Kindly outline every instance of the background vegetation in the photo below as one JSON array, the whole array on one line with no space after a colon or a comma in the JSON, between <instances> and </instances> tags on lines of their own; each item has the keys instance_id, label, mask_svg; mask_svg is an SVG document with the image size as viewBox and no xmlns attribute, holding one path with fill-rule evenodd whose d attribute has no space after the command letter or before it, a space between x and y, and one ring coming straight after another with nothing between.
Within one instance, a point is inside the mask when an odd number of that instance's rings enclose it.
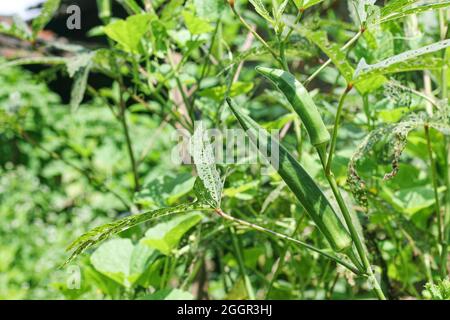
<instances>
[{"instance_id":1,"label":"background vegetation","mask_svg":"<svg viewBox=\"0 0 450 320\"><path fill-rule=\"evenodd\" d=\"M381 1L251 0L143 0L97 0L99 24L88 30L89 41L48 40L42 31L55 14L65 16L66 1L47 0L40 16L28 24L17 18L0 25L3 40L19 39L27 50L3 51L0 63L0 299L363 299L381 297L373 292L375 277L387 299L449 299L450 292L447 245L449 237L450 203L450 177L448 95L450 84L448 27L450 2L402 0ZM260 165L222 165L206 168L225 182L215 198L202 167L173 163L174 134L180 127L193 134L194 122L202 120L208 128L237 128L239 124L224 99L232 97L240 113L247 114L266 129L281 129L281 142L321 188L339 215L343 207L336 204L335 191L342 195L374 271L372 279L366 269L352 272L323 253L351 263L343 253L335 253L276 170L262 176ZM324 170L302 122L284 95L254 69L257 65L289 71L307 88L336 144L329 172ZM74 242L71 252L65 252L69 244L93 228L104 225ZM307 250L299 240L324 251ZM330 172L336 181L336 189L330 187ZM60 88L70 78L72 87ZM199 196L206 191L206 200Z\"/></svg>"}]
</instances>

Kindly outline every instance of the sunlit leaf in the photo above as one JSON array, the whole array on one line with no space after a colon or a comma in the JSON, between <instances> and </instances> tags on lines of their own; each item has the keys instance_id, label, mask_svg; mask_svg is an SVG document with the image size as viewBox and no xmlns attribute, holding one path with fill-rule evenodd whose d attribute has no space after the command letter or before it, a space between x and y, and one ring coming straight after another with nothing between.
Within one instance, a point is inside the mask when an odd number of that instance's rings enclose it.
<instances>
[{"instance_id":1,"label":"sunlit leaf","mask_svg":"<svg viewBox=\"0 0 450 320\"><path fill-rule=\"evenodd\" d=\"M192 12L184 10L182 14L186 25L189 31L192 35L197 35L210 32L214 30L214 27L206 20L194 15Z\"/></svg>"},{"instance_id":2,"label":"sunlit leaf","mask_svg":"<svg viewBox=\"0 0 450 320\"><path fill-rule=\"evenodd\" d=\"M48 24L58 9L60 5L61 0L47 0L44 4L40 13L38 17L34 19L32 23L33 37L36 37L39 32Z\"/></svg>"},{"instance_id":3,"label":"sunlit leaf","mask_svg":"<svg viewBox=\"0 0 450 320\"><path fill-rule=\"evenodd\" d=\"M157 250L166 255L170 255L177 246L182 238L188 231L202 220L203 216L199 213L193 213L177 217L176 217L167 222L162 222L147 230L145 236L140 243Z\"/></svg>"},{"instance_id":4,"label":"sunlit leaf","mask_svg":"<svg viewBox=\"0 0 450 320\"><path fill-rule=\"evenodd\" d=\"M140 42L143 36L149 31L150 27L150 23L154 18L154 16L147 14L140 14L131 16L124 20L118 20L111 23L105 26L104 31L106 35L115 41L127 52L136 54L140 52Z\"/></svg>"}]
</instances>

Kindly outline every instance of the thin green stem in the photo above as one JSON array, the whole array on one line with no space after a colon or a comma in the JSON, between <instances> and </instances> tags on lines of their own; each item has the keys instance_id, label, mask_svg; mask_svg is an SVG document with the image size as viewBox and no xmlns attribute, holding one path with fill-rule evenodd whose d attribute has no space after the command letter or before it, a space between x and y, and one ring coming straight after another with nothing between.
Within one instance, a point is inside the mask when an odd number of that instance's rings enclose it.
<instances>
[{"instance_id":1,"label":"thin green stem","mask_svg":"<svg viewBox=\"0 0 450 320\"><path fill-rule=\"evenodd\" d=\"M450 218L450 139L446 137L446 181L446 186L447 190L446 195L446 206L443 218L443 224L442 228L443 238L440 261L441 269L441 276L444 277L447 275L447 258L449 237L447 228ZM449 30L448 21L448 10L443 8L444 9L439 10L439 16L440 36L441 40L445 40L447 38ZM444 64L441 70L441 97L444 103L448 105L448 81L447 77L448 65ZM444 50L443 61L447 61L447 50Z\"/></svg>"},{"instance_id":2,"label":"thin green stem","mask_svg":"<svg viewBox=\"0 0 450 320\"><path fill-rule=\"evenodd\" d=\"M126 117L126 107L125 102L123 98L123 91L124 90L120 89L119 99L120 109L120 116L119 118L122 125L123 130L126 142L127 149L129 156L131 164L133 174L134 182L134 188L135 192L139 191L140 189L139 177L134 153L133 148Z\"/></svg>"},{"instance_id":3,"label":"thin green stem","mask_svg":"<svg viewBox=\"0 0 450 320\"><path fill-rule=\"evenodd\" d=\"M209 69L210 65L208 62L210 60L207 58L212 55L212 53L219 29L221 21L221 18L217 18L216 24L214 32L211 38L211 42L207 52L208 57L205 58L202 68L200 76L197 80L197 90L201 90L201 88L202 82L206 75ZM191 103L194 107L197 96L198 95L194 94Z\"/></svg>"},{"instance_id":4,"label":"thin green stem","mask_svg":"<svg viewBox=\"0 0 450 320\"><path fill-rule=\"evenodd\" d=\"M302 17L304 10L305 9L300 9L298 14L297 14L296 18L294 22L294 26L298 24L300 21ZM284 40L285 44L286 43L289 41L290 37L292 34L294 30L294 28L293 26L289 26L289 31L288 31Z\"/></svg>"},{"instance_id":5,"label":"thin green stem","mask_svg":"<svg viewBox=\"0 0 450 320\"><path fill-rule=\"evenodd\" d=\"M231 216L227 214L220 209L215 209L215 212L220 216L225 219L240 225L262 232L267 233L284 240L290 241L297 244L310 250L318 253L340 264L356 274L360 274L359 270L356 267L337 257L313 246L307 243L293 238L288 236L260 226Z\"/></svg>"},{"instance_id":6,"label":"thin green stem","mask_svg":"<svg viewBox=\"0 0 450 320\"><path fill-rule=\"evenodd\" d=\"M436 166L436 162L433 153L431 141L430 137L429 126L425 124L424 128L427 144L427 148L430 164L430 168L433 187L435 201L435 205L434 205L436 213L438 226L438 252L441 251L441 259L443 255L443 250L445 246L444 222L443 219L440 204L438 186L438 180ZM445 277L445 273L446 258L444 262L441 260L440 267L441 275Z\"/></svg>"},{"instance_id":7,"label":"thin green stem","mask_svg":"<svg viewBox=\"0 0 450 320\"><path fill-rule=\"evenodd\" d=\"M357 231L352 219L351 215L343 198L336 181L334 175L331 171L327 173L326 170L326 152L325 147L321 147L323 148L317 150L319 155L328 181L343 216L351 236L369 279L377 296L381 301L386 299L376 278L374 274L365 250L362 239Z\"/></svg>"},{"instance_id":8,"label":"thin green stem","mask_svg":"<svg viewBox=\"0 0 450 320\"><path fill-rule=\"evenodd\" d=\"M439 109L439 105L437 103L433 98L428 95L409 87L403 85L394 81L389 81L389 84L398 88L408 91L417 96L427 101L428 102L437 109Z\"/></svg>"},{"instance_id":9,"label":"thin green stem","mask_svg":"<svg viewBox=\"0 0 450 320\"><path fill-rule=\"evenodd\" d=\"M179 76L179 67L175 66L175 64L172 57L172 54L168 48L167 54L168 52L168 59L171 66L172 70L174 70L174 76L177 86L178 90L180 93L183 101L189 113L189 117L190 117L192 122L195 120L193 107L185 92ZM167 46L169 48L169 43Z\"/></svg>"},{"instance_id":10,"label":"thin green stem","mask_svg":"<svg viewBox=\"0 0 450 320\"><path fill-rule=\"evenodd\" d=\"M330 150L329 152L325 170L327 175L328 174L330 173L331 169L332 162L336 147L338 132L339 127L340 123L341 115L343 108L344 103L347 96L350 91L351 91L352 87L348 86L345 90L340 99L339 102L336 113L335 120L332 137L331 142Z\"/></svg>"},{"instance_id":11,"label":"thin green stem","mask_svg":"<svg viewBox=\"0 0 450 320\"><path fill-rule=\"evenodd\" d=\"M318 74L322 72L322 71L333 62L331 61L333 60L329 59L320 67L306 80L305 79L304 85L307 86L312 80L316 78ZM359 30L357 34L346 43L341 49L341 51L344 51L351 47L360 37L363 34L365 30L361 29L362 30Z\"/></svg>"},{"instance_id":12,"label":"thin green stem","mask_svg":"<svg viewBox=\"0 0 450 320\"><path fill-rule=\"evenodd\" d=\"M282 61L279 57L277 52L275 52L261 36L250 26L236 10L235 6L234 5L230 5L231 8L236 17L239 19L246 29L254 35L254 36L271 54L280 65L284 69L284 65Z\"/></svg>"},{"instance_id":13,"label":"thin green stem","mask_svg":"<svg viewBox=\"0 0 450 320\"><path fill-rule=\"evenodd\" d=\"M282 254L280 255L278 264L270 282L268 288L266 292L265 299L267 300L270 296L273 286L284 264L284 261L290 246L289 242L284 246ZM301 225L302 221L305 216L303 215L302 215L297 222L294 230L291 235L293 238L298 231Z\"/></svg>"},{"instance_id":14,"label":"thin green stem","mask_svg":"<svg viewBox=\"0 0 450 320\"><path fill-rule=\"evenodd\" d=\"M236 234L236 232L234 228L230 226L229 229L231 235L233 246L235 250L236 255L238 262L239 268L244 282L248 297L251 301L256 299L253 287L249 278L246 272L246 269L244 261L243 252L242 246Z\"/></svg>"},{"instance_id":15,"label":"thin green stem","mask_svg":"<svg viewBox=\"0 0 450 320\"><path fill-rule=\"evenodd\" d=\"M280 57L283 67L283 68L285 71L289 71L289 68L286 57L286 43L282 40L281 40L280 36L278 36L279 48L280 53Z\"/></svg>"}]
</instances>

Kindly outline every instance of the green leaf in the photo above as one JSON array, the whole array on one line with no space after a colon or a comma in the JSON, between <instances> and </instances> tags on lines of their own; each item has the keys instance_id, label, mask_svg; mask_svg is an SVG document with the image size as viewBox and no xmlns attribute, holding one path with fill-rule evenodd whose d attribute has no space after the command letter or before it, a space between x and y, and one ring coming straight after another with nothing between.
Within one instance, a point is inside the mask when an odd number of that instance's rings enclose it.
<instances>
[{"instance_id":1,"label":"green leaf","mask_svg":"<svg viewBox=\"0 0 450 320\"><path fill-rule=\"evenodd\" d=\"M384 75L388 74L405 72L421 70L439 70L445 65L443 60L440 58L429 56L427 57L423 57L411 58L410 60L397 62L393 64L384 66L380 66L376 68L370 69L362 74L361 74L355 78L354 82L359 85L365 81L370 81L375 77L379 75Z\"/></svg>"},{"instance_id":2,"label":"green leaf","mask_svg":"<svg viewBox=\"0 0 450 320\"><path fill-rule=\"evenodd\" d=\"M24 40L31 40L32 38L32 32L25 21L23 21L23 19L19 16L15 15L12 17L13 21L11 25L8 25L5 23L0 22L0 33L1 33L14 37Z\"/></svg>"},{"instance_id":3,"label":"green leaf","mask_svg":"<svg viewBox=\"0 0 450 320\"><path fill-rule=\"evenodd\" d=\"M435 300L450 300L450 281L448 277L446 279L440 280L436 283L428 283L425 285L425 289L423 293L423 294L426 299Z\"/></svg>"},{"instance_id":4,"label":"green leaf","mask_svg":"<svg viewBox=\"0 0 450 320\"><path fill-rule=\"evenodd\" d=\"M87 85L89 74L92 67L92 60L95 55L96 54L91 52L81 54L71 59L66 63L68 71L70 77L74 77L74 82L72 87L70 104L73 111L76 111L79 107L84 97Z\"/></svg>"},{"instance_id":5,"label":"green leaf","mask_svg":"<svg viewBox=\"0 0 450 320\"><path fill-rule=\"evenodd\" d=\"M446 39L417 49L407 51L371 65L367 64L364 58L361 59L355 72L354 78L361 77L365 75L372 74L376 74L378 70L385 70L391 67L400 63L403 63L417 57L444 49L450 46L450 39Z\"/></svg>"},{"instance_id":6,"label":"green leaf","mask_svg":"<svg viewBox=\"0 0 450 320\"><path fill-rule=\"evenodd\" d=\"M194 212L184 216L177 217L167 222L160 223L146 231L145 237L141 239L140 243L155 249L166 255L170 255L174 249L176 249L181 239L188 231L202 220L203 216L199 213Z\"/></svg>"},{"instance_id":7,"label":"green leaf","mask_svg":"<svg viewBox=\"0 0 450 320\"><path fill-rule=\"evenodd\" d=\"M392 12L392 14L382 15L381 19L374 20L374 24L379 24L384 23L409 16L410 15L421 13L428 11L442 9L450 6L450 1L446 1L444 2L428 4L423 5L412 8L406 9L400 11Z\"/></svg>"},{"instance_id":8,"label":"green leaf","mask_svg":"<svg viewBox=\"0 0 450 320\"><path fill-rule=\"evenodd\" d=\"M60 5L60 0L47 0L44 4L42 9L41 12L38 17L33 20L32 25L33 34L33 38L36 38L37 35L50 21L55 13L58 9Z\"/></svg>"},{"instance_id":9,"label":"green leaf","mask_svg":"<svg viewBox=\"0 0 450 320\"><path fill-rule=\"evenodd\" d=\"M192 190L196 179L188 173L177 175L169 174L158 177L145 184L142 189L135 197L135 202L145 208L160 207L171 205L175 203L180 198Z\"/></svg>"},{"instance_id":10,"label":"green leaf","mask_svg":"<svg viewBox=\"0 0 450 320\"><path fill-rule=\"evenodd\" d=\"M404 188L398 191L394 192L386 187L382 187L383 192L381 196L392 205L400 212L407 214L408 216L412 216L422 210L433 206L435 202L434 190L429 186L417 186L419 187ZM438 190L441 193L446 189L443 187Z\"/></svg>"},{"instance_id":11,"label":"green leaf","mask_svg":"<svg viewBox=\"0 0 450 320\"><path fill-rule=\"evenodd\" d=\"M66 265L75 259L76 257L89 248L107 239L112 236L142 223L160 218L166 216L177 214L190 211L191 211L198 206L194 203L190 204L184 204L174 207L168 208L164 208L140 214L127 217L114 222L97 227L84 234L74 241L67 249L68 251L73 250L73 252L68 260L63 264Z\"/></svg>"},{"instance_id":12,"label":"green leaf","mask_svg":"<svg viewBox=\"0 0 450 320\"><path fill-rule=\"evenodd\" d=\"M346 55L337 44L329 41L326 32L322 31L312 31L305 28L301 28L295 27L296 30L303 36L315 44L328 56L348 83L354 83L354 69L347 60ZM379 75L373 75L375 76L365 79L366 81L361 81L355 85L357 89L360 93L366 93L376 89L383 84L386 80L385 78Z\"/></svg>"},{"instance_id":13,"label":"green leaf","mask_svg":"<svg viewBox=\"0 0 450 320\"><path fill-rule=\"evenodd\" d=\"M323 31L313 31L303 28L298 28L301 34L316 45L331 59L345 79L349 82L353 76L353 69L348 62L345 54L336 43L333 43L328 40L327 32Z\"/></svg>"},{"instance_id":14,"label":"green leaf","mask_svg":"<svg viewBox=\"0 0 450 320\"><path fill-rule=\"evenodd\" d=\"M306 9L318 4L324 1L325 0L295 0L296 5L299 10L301 9L306 10ZM302 3L303 1L303 5Z\"/></svg>"},{"instance_id":15,"label":"green leaf","mask_svg":"<svg viewBox=\"0 0 450 320\"><path fill-rule=\"evenodd\" d=\"M272 24L276 23L275 22L273 18L272 18L270 14L265 7L262 1L260 0L249 0L249 1L253 6L258 14L266 20Z\"/></svg>"},{"instance_id":16,"label":"green leaf","mask_svg":"<svg viewBox=\"0 0 450 320\"><path fill-rule=\"evenodd\" d=\"M67 62L67 58L57 57L34 57L30 58L22 58L14 60L4 63L0 64L0 68L5 68L18 66L31 65L37 64L50 65L59 65L66 64Z\"/></svg>"},{"instance_id":17,"label":"green leaf","mask_svg":"<svg viewBox=\"0 0 450 320\"><path fill-rule=\"evenodd\" d=\"M76 73L81 71L84 68L90 64L95 54L91 52L87 53L82 53L75 56L66 60L66 66L70 77L74 77Z\"/></svg>"},{"instance_id":18,"label":"green leaf","mask_svg":"<svg viewBox=\"0 0 450 320\"><path fill-rule=\"evenodd\" d=\"M186 25L189 31L192 35L197 35L210 32L214 30L214 27L206 20L196 16L191 12L186 10L184 10L182 14Z\"/></svg>"},{"instance_id":19,"label":"green leaf","mask_svg":"<svg viewBox=\"0 0 450 320\"><path fill-rule=\"evenodd\" d=\"M113 239L115 240L110 240L101 245L91 256L90 261L96 270L120 284L128 288L132 286L136 282L147 267L150 261L150 257L153 255L154 251L145 246L139 245L134 246L130 239Z\"/></svg>"},{"instance_id":20,"label":"green leaf","mask_svg":"<svg viewBox=\"0 0 450 320\"><path fill-rule=\"evenodd\" d=\"M138 54L140 51L140 42L143 36L149 31L150 27L150 23L154 18L154 16L149 14L137 14L139 15L130 16L125 20L121 20L115 21L105 26L104 31L108 37L114 40L120 45L122 49L130 53Z\"/></svg>"},{"instance_id":21,"label":"green leaf","mask_svg":"<svg viewBox=\"0 0 450 320\"><path fill-rule=\"evenodd\" d=\"M253 89L254 85L253 83L245 82L238 82L233 83L229 91L227 85L219 86L202 90L199 94L203 97L207 97L219 102L223 101L228 92L228 97L235 97L249 92Z\"/></svg>"},{"instance_id":22,"label":"green leaf","mask_svg":"<svg viewBox=\"0 0 450 320\"><path fill-rule=\"evenodd\" d=\"M209 139L206 129L204 126L203 122L196 122L197 126L193 135L191 138L190 147L190 153L193 158L197 171L198 176L202 181L212 200L209 204L214 208L219 208L222 194L222 184L219 173L216 168L215 161L214 151Z\"/></svg>"},{"instance_id":23,"label":"green leaf","mask_svg":"<svg viewBox=\"0 0 450 320\"><path fill-rule=\"evenodd\" d=\"M415 3L419 1L420 0L392 0L387 3L381 10L381 17L385 17L393 13L399 12L400 11L406 7Z\"/></svg>"},{"instance_id":24,"label":"green leaf","mask_svg":"<svg viewBox=\"0 0 450 320\"><path fill-rule=\"evenodd\" d=\"M196 9L196 14L200 17L204 19L211 20L215 20L219 18L226 7L225 5L225 1L221 0L194 0L194 6Z\"/></svg>"}]
</instances>

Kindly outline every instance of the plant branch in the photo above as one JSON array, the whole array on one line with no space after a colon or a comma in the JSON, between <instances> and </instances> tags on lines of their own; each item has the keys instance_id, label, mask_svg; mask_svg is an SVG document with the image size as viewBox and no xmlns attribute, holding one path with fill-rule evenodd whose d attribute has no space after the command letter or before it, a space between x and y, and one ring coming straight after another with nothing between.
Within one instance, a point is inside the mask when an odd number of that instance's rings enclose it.
<instances>
[{"instance_id":1,"label":"plant branch","mask_svg":"<svg viewBox=\"0 0 450 320\"><path fill-rule=\"evenodd\" d=\"M137 166L133 149L130 135L126 117L126 107L125 102L123 98L123 94L122 85L120 85L119 102L120 112L120 116L119 118L122 125L123 131L125 138L128 152L131 164L134 180L134 191L136 192L140 190L139 177L137 169Z\"/></svg>"},{"instance_id":2,"label":"plant branch","mask_svg":"<svg viewBox=\"0 0 450 320\"><path fill-rule=\"evenodd\" d=\"M227 214L220 209L215 209L216 213L223 218L237 224L262 232L267 233L284 240L290 241L296 244L318 253L340 264L356 274L360 274L359 270L354 266L339 258L331 254L330 254L323 250L317 248L307 243L277 232L260 226L231 216Z\"/></svg>"},{"instance_id":3,"label":"plant branch","mask_svg":"<svg viewBox=\"0 0 450 320\"><path fill-rule=\"evenodd\" d=\"M312 75L305 80L304 84L305 88L312 80L316 78L318 74L322 71L329 65L332 63L332 59L328 59L325 63L320 66ZM355 36L348 41L341 49L341 51L344 51L351 47L360 37L365 31L364 29L360 29L355 35Z\"/></svg>"},{"instance_id":4,"label":"plant branch","mask_svg":"<svg viewBox=\"0 0 450 320\"><path fill-rule=\"evenodd\" d=\"M284 70L284 66L283 62L278 55L259 34L250 26L236 10L236 9L233 2L233 5L229 4L232 10L235 15L247 29L247 30L253 34L256 39L261 42L264 47L269 51L274 58L280 65Z\"/></svg>"},{"instance_id":5,"label":"plant branch","mask_svg":"<svg viewBox=\"0 0 450 320\"><path fill-rule=\"evenodd\" d=\"M352 87L348 86L345 90L340 99L336 113L335 120L332 137L331 142L330 150L329 152L325 170L326 174L330 174L332 162L336 147L338 132L339 127L340 123L341 115L343 108L344 103L347 96L350 91L351 91Z\"/></svg>"},{"instance_id":6,"label":"plant branch","mask_svg":"<svg viewBox=\"0 0 450 320\"><path fill-rule=\"evenodd\" d=\"M343 216L357 250L359 256L362 262L370 281L374 287L374 290L377 296L381 301L386 299L376 278L374 274L369 260L367 256L366 250L364 248L363 241L358 233L354 224L350 213L340 191L336 181L334 175L331 171L329 172L326 171L326 152L325 147L321 147L323 148L317 150L320 158L328 181Z\"/></svg>"},{"instance_id":7,"label":"plant branch","mask_svg":"<svg viewBox=\"0 0 450 320\"><path fill-rule=\"evenodd\" d=\"M230 226L229 229L233 245L236 255L238 262L239 268L244 281L246 290L248 295L249 300L254 300L256 299L253 287L251 283L250 279L247 274L244 259L242 246L236 234L234 227Z\"/></svg>"},{"instance_id":8,"label":"plant branch","mask_svg":"<svg viewBox=\"0 0 450 320\"><path fill-rule=\"evenodd\" d=\"M438 252L441 251L440 271L442 276L446 276L446 252L444 252L444 248L446 248L446 243L444 227L445 222L442 215L440 204L438 186L438 180L436 166L436 162L433 153L431 141L430 137L429 126L425 124L424 128L427 144L427 148L430 164L431 177L433 186L435 205L434 205L436 213L438 226Z\"/></svg>"}]
</instances>

